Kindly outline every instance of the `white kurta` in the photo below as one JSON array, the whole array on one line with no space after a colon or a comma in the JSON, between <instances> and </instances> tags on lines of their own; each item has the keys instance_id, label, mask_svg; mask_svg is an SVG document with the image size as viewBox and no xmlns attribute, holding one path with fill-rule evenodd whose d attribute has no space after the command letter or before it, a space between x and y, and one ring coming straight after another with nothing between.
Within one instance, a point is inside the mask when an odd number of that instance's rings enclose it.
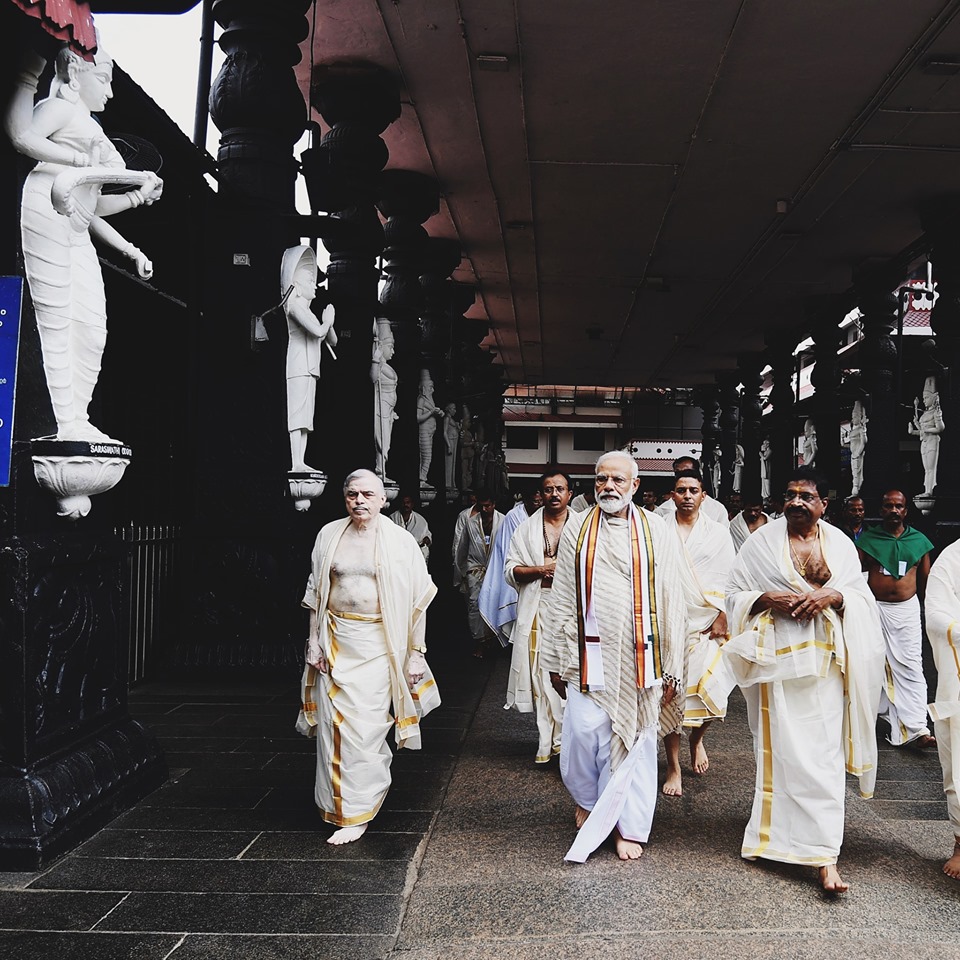
<instances>
[{"instance_id":1,"label":"white kurta","mask_svg":"<svg viewBox=\"0 0 960 960\"><path fill-rule=\"evenodd\" d=\"M311 559L311 570L302 604L318 613L321 652L330 666L325 674L306 664L302 684L302 706L296 729L317 738L316 800L324 820L341 827L366 823L376 815L390 786L390 751L385 741L392 726L399 748L420 749L420 719L440 704L440 698L430 669L412 690L406 679L407 658L414 646L423 647L426 609L437 592L414 539L383 517L378 519L375 553L376 578L381 612L379 616L347 614L328 609L331 564L340 538L352 521L348 518L327 524L319 531Z\"/></svg>"},{"instance_id":2,"label":"white kurta","mask_svg":"<svg viewBox=\"0 0 960 960\"><path fill-rule=\"evenodd\" d=\"M741 856L820 866L836 862L843 836L844 770L859 777L862 795L872 796L876 778L877 749L875 727L883 675L884 651L875 601L862 576L857 551L842 531L821 521L818 525L821 553L832 575L826 585L842 594L845 603L841 613L829 608L805 625L767 609L755 615L749 611L762 593L772 591L808 592L814 589L795 571L791 558L785 518L764 525L747 539L737 558L726 587L726 607L732 639L725 644L699 688L705 702L719 708L735 684L743 689L753 734L757 769L753 809L744 836Z\"/></svg>"},{"instance_id":3,"label":"white kurta","mask_svg":"<svg viewBox=\"0 0 960 960\"><path fill-rule=\"evenodd\" d=\"M504 514L494 510L490 534L486 535L483 530L481 512L466 519L457 547L456 564L462 582L465 588L470 633L473 640L481 640L489 635L487 627L479 611L479 594L486 572L493 541L504 518Z\"/></svg>"},{"instance_id":4,"label":"white kurta","mask_svg":"<svg viewBox=\"0 0 960 960\"><path fill-rule=\"evenodd\" d=\"M735 552L738 553L746 539L752 534L743 516L743 512L739 512L729 523L729 531L733 544ZM767 523L771 519L768 515L762 514L767 517Z\"/></svg>"},{"instance_id":5,"label":"white kurta","mask_svg":"<svg viewBox=\"0 0 960 960\"><path fill-rule=\"evenodd\" d=\"M701 506L701 513L710 519L727 527L729 523L728 512L721 502L711 496L705 496ZM656 508L656 514L663 519L669 519L670 515L676 511L676 503L671 496Z\"/></svg>"},{"instance_id":6,"label":"white kurta","mask_svg":"<svg viewBox=\"0 0 960 960\"><path fill-rule=\"evenodd\" d=\"M735 552L727 528L700 514L685 543L681 538L675 511L666 524L676 535L687 610L687 628L685 648L685 700L682 725L688 727L701 726L705 721L725 717L725 710L714 713L698 694L699 683L719 652L719 644L709 636L710 629L719 613L724 611L725 585L735 559ZM664 732L680 732L676 729Z\"/></svg>"},{"instance_id":7,"label":"white kurta","mask_svg":"<svg viewBox=\"0 0 960 960\"><path fill-rule=\"evenodd\" d=\"M504 578L504 568L510 543L515 531L529 516L522 500L507 512L494 537L485 575L478 596L478 610L484 621L497 636L504 647L510 642L513 626L517 613L517 589Z\"/></svg>"},{"instance_id":8,"label":"white kurta","mask_svg":"<svg viewBox=\"0 0 960 960\"><path fill-rule=\"evenodd\" d=\"M515 567L536 567L544 564L543 507L517 527L511 539L504 569L505 580L517 591L516 620L512 634L512 652L505 707L523 713L535 712L538 734L538 745L534 761L542 764L559 753L564 702L554 689L541 663L540 644L545 612L554 589L543 589L541 579L521 583L514 576ZM577 513L570 513L568 521L576 522Z\"/></svg>"},{"instance_id":9,"label":"white kurta","mask_svg":"<svg viewBox=\"0 0 960 960\"><path fill-rule=\"evenodd\" d=\"M929 707L929 713L934 722L949 818L956 837L960 840L960 799L957 792L960 787L960 540L943 549L931 568L927 584L924 605L926 630L933 652L938 675L936 699Z\"/></svg>"},{"instance_id":10,"label":"white kurta","mask_svg":"<svg viewBox=\"0 0 960 960\"><path fill-rule=\"evenodd\" d=\"M419 545L425 561L429 560L430 546L422 542L426 539L432 541L432 535L426 520L423 516L415 511L411 511L409 520L404 520L402 510L398 509L389 515L394 523L405 529L412 535Z\"/></svg>"}]
</instances>

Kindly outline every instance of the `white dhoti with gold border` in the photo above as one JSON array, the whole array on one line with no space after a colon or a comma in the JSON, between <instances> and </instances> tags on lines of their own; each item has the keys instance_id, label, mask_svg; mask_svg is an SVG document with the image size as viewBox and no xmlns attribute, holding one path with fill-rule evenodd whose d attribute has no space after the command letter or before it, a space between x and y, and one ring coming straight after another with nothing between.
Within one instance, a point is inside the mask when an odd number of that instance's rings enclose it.
<instances>
[{"instance_id":1,"label":"white dhoti with gold border","mask_svg":"<svg viewBox=\"0 0 960 960\"><path fill-rule=\"evenodd\" d=\"M915 596L900 602L876 601L886 647L885 683L881 696L879 716L890 725L889 741L895 745L904 745L931 733L926 723L927 686L923 671L922 648L921 612L919 598Z\"/></svg>"}]
</instances>

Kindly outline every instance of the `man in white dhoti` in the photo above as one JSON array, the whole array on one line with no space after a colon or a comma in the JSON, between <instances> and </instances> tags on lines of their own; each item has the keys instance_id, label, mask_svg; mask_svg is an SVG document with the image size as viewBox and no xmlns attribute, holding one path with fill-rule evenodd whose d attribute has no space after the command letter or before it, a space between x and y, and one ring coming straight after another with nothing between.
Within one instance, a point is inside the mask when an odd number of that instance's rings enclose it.
<instances>
[{"instance_id":1,"label":"man in white dhoti","mask_svg":"<svg viewBox=\"0 0 960 960\"><path fill-rule=\"evenodd\" d=\"M504 570L510 543L514 533L541 505L542 501L539 490L530 490L507 512L494 537L485 575L478 596L478 609L482 618L504 648L510 643L512 631L517 615L517 603L518 597L516 588L504 578Z\"/></svg>"},{"instance_id":2,"label":"man in white dhoti","mask_svg":"<svg viewBox=\"0 0 960 960\"><path fill-rule=\"evenodd\" d=\"M880 700L879 714L890 726L889 742L895 746L932 747L936 742L926 722L927 686L923 671L922 653L921 603L930 567L930 554L934 546L927 536L905 523L909 505L906 496L900 490L889 490L882 497L880 511L882 524L865 529L856 541L868 584L876 600L886 646L886 681Z\"/></svg>"},{"instance_id":3,"label":"man in white dhoti","mask_svg":"<svg viewBox=\"0 0 960 960\"><path fill-rule=\"evenodd\" d=\"M489 491L477 490L477 505L478 512L467 518L457 544L456 566L467 605L468 624L471 637L475 644L473 653L474 657L484 657L493 633L483 619L479 610L479 595L487 570L493 540L505 516L496 510L493 498Z\"/></svg>"},{"instance_id":4,"label":"man in white dhoti","mask_svg":"<svg viewBox=\"0 0 960 960\"><path fill-rule=\"evenodd\" d=\"M705 703L721 710L732 687L739 684L746 700L757 765L754 800L740 855L747 859L761 858L817 866L822 889L833 894L847 890L836 865L843 838L845 771L860 777L861 794L872 797L876 776L877 750L875 723L883 677L883 645L875 602L862 576L855 547L841 531L821 519L827 505L828 481L812 467L796 468L786 487L784 518L767 523L748 538L739 553L726 586L726 605L731 638L723 647L698 689Z\"/></svg>"},{"instance_id":5,"label":"man in white dhoti","mask_svg":"<svg viewBox=\"0 0 960 960\"><path fill-rule=\"evenodd\" d=\"M701 512L710 519L725 526L729 526L729 518L727 509L721 502L708 494L705 494L701 508ZM680 471L691 470L700 471L700 464L693 457L680 457L673 461L672 467L675 478ZM666 498L657 509L657 514L664 519L668 519L676 509L676 504L671 493Z\"/></svg>"},{"instance_id":6,"label":"man in white dhoti","mask_svg":"<svg viewBox=\"0 0 960 960\"><path fill-rule=\"evenodd\" d=\"M425 562L429 562L430 547L432 542L432 536L426 519L414 509L416 504L414 498L408 494L401 495L400 508L393 511L390 515L393 522L407 530L414 538L420 547Z\"/></svg>"},{"instance_id":7,"label":"man in white dhoti","mask_svg":"<svg viewBox=\"0 0 960 960\"><path fill-rule=\"evenodd\" d=\"M603 454L596 466L596 506L568 522L561 538L551 597L545 616L541 662L556 689L565 699L560 767L563 781L574 800L578 835L564 859L582 863L613 831L621 860L637 860L650 833L657 796L657 736L661 712L668 713L681 684L685 611L674 540L662 520L631 503L639 484L637 463L623 450Z\"/></svg>"},{"instance_id":8,"label":"man in white dhoti","mask_svg":"<svg viewBox=\"0 0 960 960\"><path fill-rule=\"evenodd\" d=\"M929 713L934 722L948 815L955 837L953 853L943 866L943 872L954 879L960 879L960 799L957 794L960 783L960 649L960 540L943 549L931 568L924 603L926 630L933 651L938 677L935 703L929 704Z\"/></svg>"},{"instance_id":9,"label":"man in white dhoti","mask_svg":"<svg viewBox=\"0 0 960 960\"><path fill-rule=\"evenodd\" d=\"M467 503L456 517L452 539L453 587L460 588L462 584L462 577L457 562L457 555L461 539L468 519L479 512L474 491L464 491L462 497Z\"/></svg>"},{"instance_id":10,"label":"man in white dhoti","mask_svg":"<svg viewBox=\"0 0 960 960\"><path fill-rule=\"evenodd\" d=\"M735 552L739 552L747 537L769 521L769 517L763 512L761 500L751 499L743 505L743 509L730 521L729 530Z\"/></svg>"},{"instance_id":11,"label":"man in white dhoti","mask_svg":"<svg viewBox=\"0 0 960 960\"><path fill-rule=\"evenodd\" d=\"M504 579L517 592L516 618L512 635L512 652L505 707L523 713L535 712L538 735L535 763L546 763L560 752L563 700L551 684L549 674L541 665L540 646L545 610L552 592L553 578L560 538L569 518L576 515L568 509L572 494L570 476L562 472L548 469L539 479L544 504L518 527L511 538L504 568Z\"/></svg>"},{"instance_id":12,"label":"man in white dhoti","mask_svg":"<svg viewBox=\"0 0 960 960\"><path fill-rule=\"evenodd\" d=\"M697 693L701 679L714 660L721 645L729 636L724 605L725 584L735 558L735 551L727 529L702 514L701 506L705 495L699 473L693 469L678 472L674 486L675 512L665 523L676 537L686 604L687 624L684 658L685 695L682 699L682 714L672 730L663 731L667 771L662 791L666 796L682 795L682 776L679 756L681 728L688 728L691 765L695 773L703 775L710 765L703 739L710 721L723 718L726 711L713 712Z\"/></svg>"},{"instance_id":13,"label":"man in white dhoti","mask_svg":"<svg viewBox=\"0 0 960 960\"><path fill-rule=\"evenodd\" d=\"M393 727L398 748L420 749L420 718L440 704L437 688L425 660L425 611L436 593L417 543L407 532L379 516L386 499L382 482L372 471L358 470L348 476L343 490L349 517L324 525L316 538L303 605L311 611L298 731L317 738L316 802L324 820L338 827L327 842L341 844L357 840L380 809L391 782L390 769L392 754L386 738Z\"/></svg>"}]
</instances>

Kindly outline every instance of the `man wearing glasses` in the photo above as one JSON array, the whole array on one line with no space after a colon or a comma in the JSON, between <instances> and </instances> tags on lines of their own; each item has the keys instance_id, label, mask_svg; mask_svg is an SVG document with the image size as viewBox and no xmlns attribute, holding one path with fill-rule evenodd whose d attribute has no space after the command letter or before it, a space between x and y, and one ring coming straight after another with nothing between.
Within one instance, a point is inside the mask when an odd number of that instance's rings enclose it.
<instances>
[{"instance_id":1,"label":"man wearing glasses","mask_svg":"<svg viewBox=\"0 0 960 960\"><path fill-rule=\"evenodd\" d=\"M682 706L681 692L686 611L674 540L661 519L637 508L631 500L639 485L637 463L623 450L605 453L596 464L596 506L568 521L560 539L550 603L545 613L541 660L555 689L565 701L560 764L563 781L575 802L575 820L579 833L564 859L582 863L612 832L620 860L638 860L651 828L657 796L657 736L663 702L666 729L674 729Z\"/></svg>"},{"instance_id":2,"label":"man wearing glasses","mask_svg":"<svg viewBox=\"0 0 960 960\"><path fill-rule=\"evenodd\" d=\"M357 840L380 809L391 782L390 768L392 753L386 739L393 727L398 748L420 749L420 718L441 703L436 686L425 660L425 612L436 592L418 543L409 532L379 515L386 501L382 479L367 469L351 472L343 487L348 518L326 524L318 533L311 559L311 570L302 604L310 610L303 688L303 705L296 729L317 739L315 800L324 820L338 828L327 841L339 845Z\"/></svg>"},{"instance_id":3,"label":"man wearing glasses","mask_svg":"<svg viewBox=\"0 0 960 960\"><path fill-rule=\"evenodd\" d=\"M843 838L845 771L859 777L861 794L871 797L876 779L877 750L875 724L884 672L884 646L875 602L861 574L856 547L841 530L821 520L827 505L828 483L818 471L806 466L795 469L784 495L784 516L760 527L743 543L726 587L727 618L732 639L723 646L713 669L699 687L704 700L720 708L734 684L740 686L746 700L757 766L754 802L741 849L741 856L817 866L823 890L834 895L848 890L836 866Z\"/></svg>"}]
</instances>

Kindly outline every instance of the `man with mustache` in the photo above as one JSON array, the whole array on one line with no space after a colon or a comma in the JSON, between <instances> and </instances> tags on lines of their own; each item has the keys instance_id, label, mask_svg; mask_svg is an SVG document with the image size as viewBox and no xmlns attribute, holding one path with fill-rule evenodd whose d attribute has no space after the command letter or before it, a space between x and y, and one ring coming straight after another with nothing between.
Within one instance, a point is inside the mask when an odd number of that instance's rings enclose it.
<instances>
[{"instance_id":1,"label":"man with mustache","mask_svg":"<svg viewBox=\"0 0 960 960\"><path fill-rule=\"evenodd\" d=\"M836 868L844 829L845 771L859 777L861 794L871 797L876 778L877 749L875 723L883 677L884 649L875 602L861 574L856 548L843 532L822 520L830 485L814 467L796 467L786 486L783 518L770 521L751 534L743 544L726 585L726 610L731 637L698 689L703 700L714 709L722 709L733 685L741 686L747 705L757 767L753 805L740 856L816 866L823 891L836 895L849 889Z\"/></svg>"},{"instance_id":2,"label":"man with mustache","mask_svg":"<svg viewBox=\"0 0 960 960\"><path fill-rule=\"evenodd\" d=\"M386 499L382 480L370 470L360 469L347 476L343 489L348 517L325 525L318 534L311 558L311 570L302 604L310 610L301 710L296 729L317 739L316 802L324 820L338 828L327 841L338 845L358 840L379 810L391 783L390 768L392 753L386 738L393 727L398 748L420 749L419 719L441 703L436 686L425 660L425 611L436 593L417 541L404 529L379 515Z\"/></svg>"},{"instance_id":3,"label":"man with mustache","mask_svg":"<svg viewBox=\"0 0 960 960\"><path fill-rule=\"evenodd\" d=\"M637 462L623 450L605 453L596 463L596 506L568 522L561 536L550 603L544 628L542 661L557 692L566 699L560 763L562 778L575 803L575 820L579 834L564 859L581 863L613 832L618 858L626 861L640 858L651 827L657 796L657 736L663 703L667 729L676 723L676 706L669 715L682 684L685 608L674 540L661 519L637 508L631 500L639 485Z\"/></svg>"},{"instance_id":4,"label":"man with mustache","mask_svg":"<svg viewBox=\"0 0 960 960\"><path fill-rule=\"evenodd\" d=\"M551 596L557 553L562 533L572 513L569 508L572 492L569 474L549 468L539 479L543 505L517 527L511 538L504 567L504 578L517 592L516 616L512 634L512 652L505 707L523 713L535 712L539 743L534 762L544 764L560 752L563 700L551 684L548 673L542 669L540 647L545 610Z\"/></svg>"},{"instance_id":5,"label":"man with mustache","mask_svg":"<svg viewBox=\"0 0 960 960\"><path fill-rule=\"evenodd\" d=\"M729 516L726 507L718 500L705 493L701 510L708 518L725 526L729 526ZM700 473L700 463L692 457L679 457L673 461L672 466L675 478L681 471L694 470ZM666 520L676 510L676 504L670 491L657 509L657 514Z\"/></svg>"}]
</instances>

